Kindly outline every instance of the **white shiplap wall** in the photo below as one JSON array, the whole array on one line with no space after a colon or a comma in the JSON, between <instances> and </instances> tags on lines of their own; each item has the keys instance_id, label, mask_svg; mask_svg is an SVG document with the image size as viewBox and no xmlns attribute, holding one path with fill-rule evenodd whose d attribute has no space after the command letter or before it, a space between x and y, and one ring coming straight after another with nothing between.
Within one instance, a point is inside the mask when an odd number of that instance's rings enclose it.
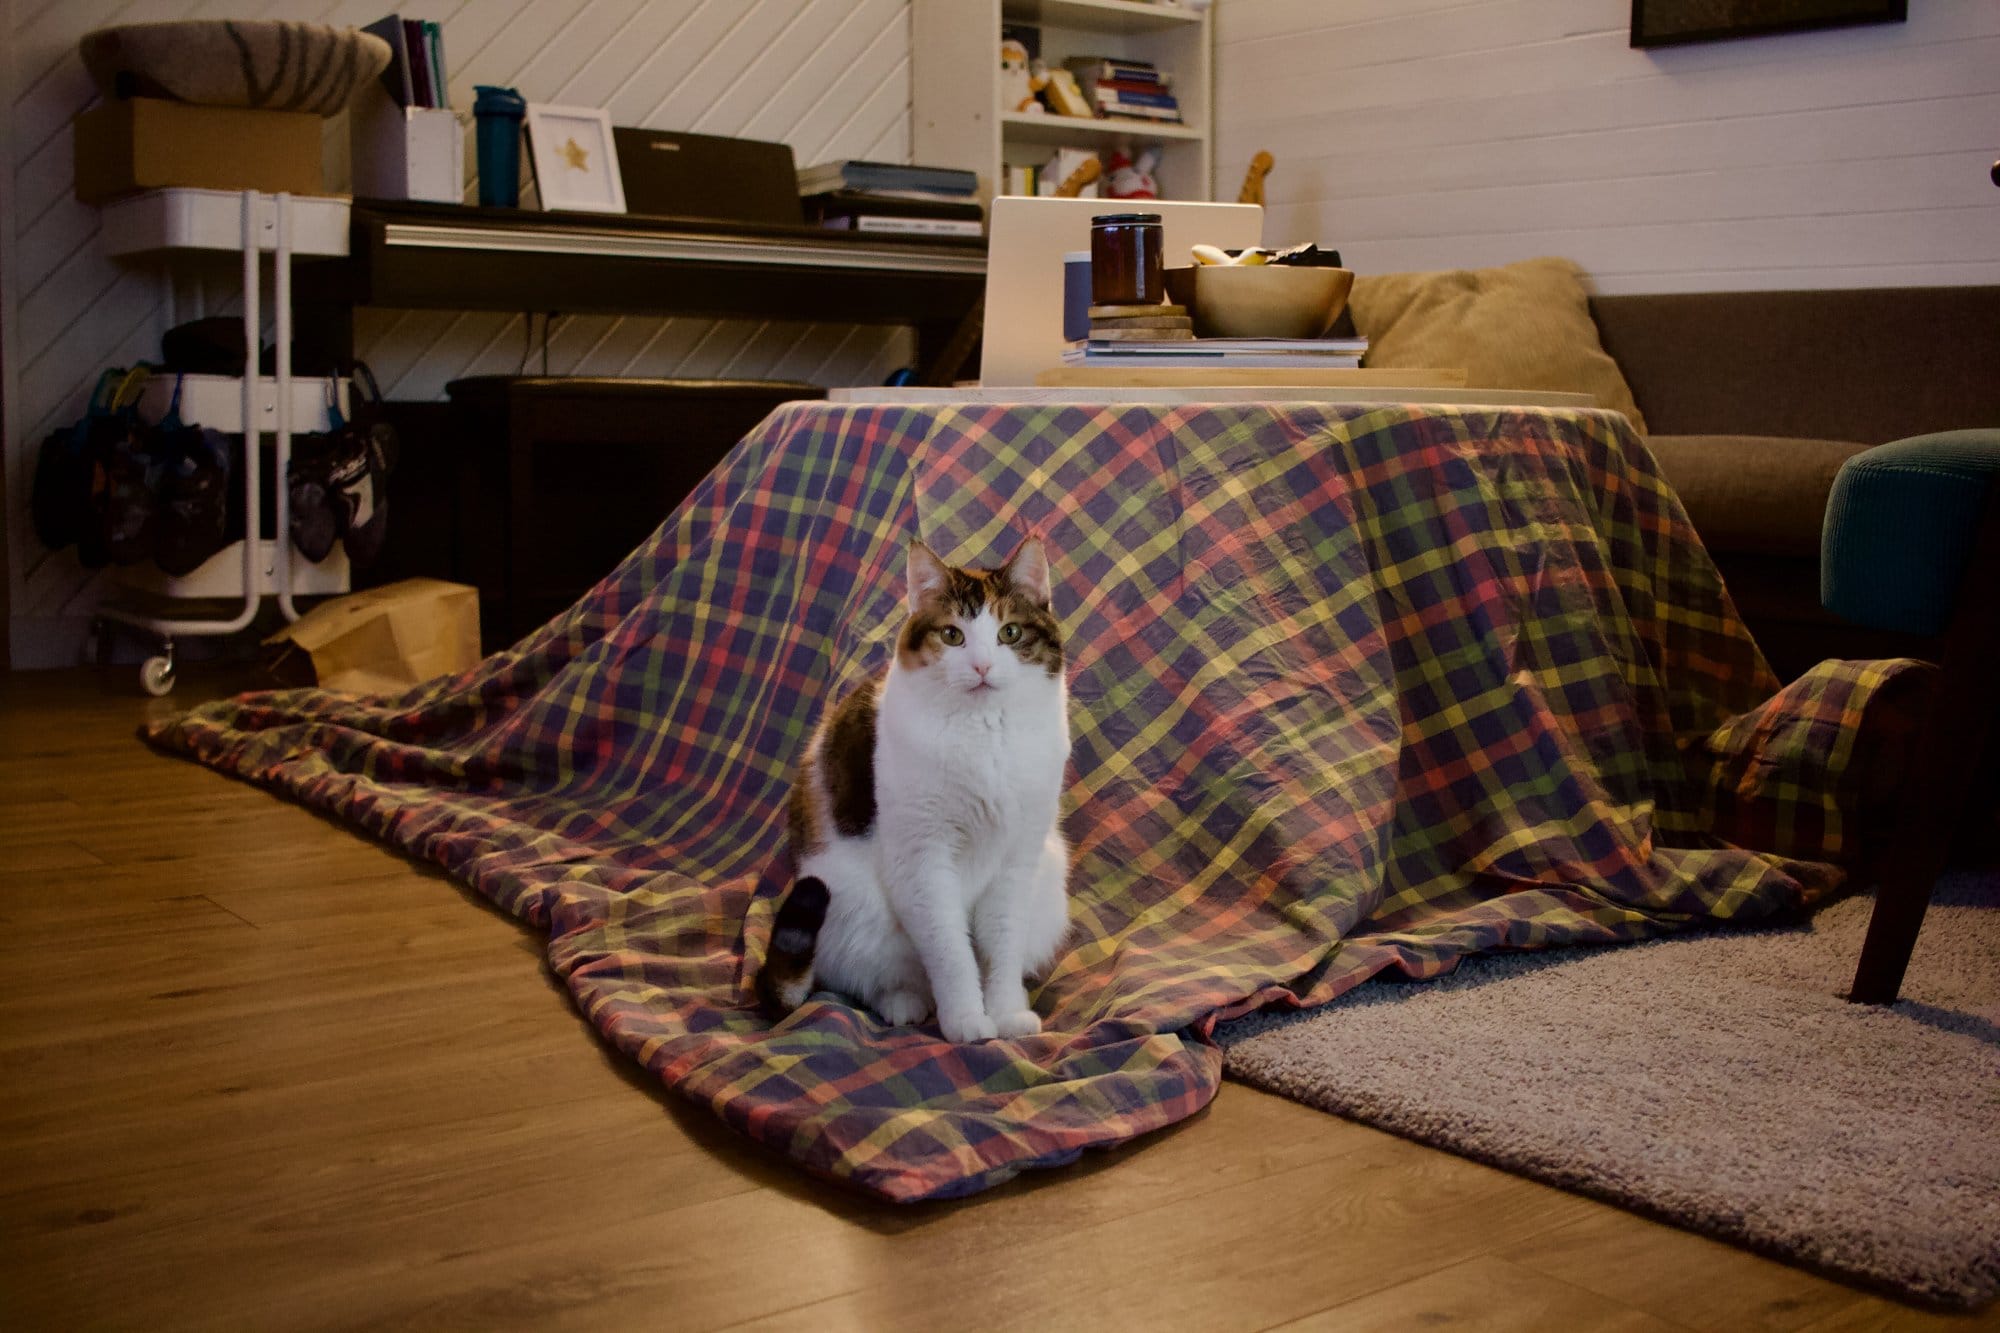
<instances>
[{"instance_id":1,"label":"white shiplap wall","mask_svg":"<svg viewBox=\"0 0 2000 1333\"><path fill-rule=\"evenodd\" d=\"M7 0L3 137L8 162L0 252L0 315L4 315L10 636L16 667L71 663L98 585L66 552L49 554L35 541L27 515L34 445L47 431L78 414L100 367L154 357L170 311L160 269L113 263L97 250L97 211L72 199L70 119L97 96L76 52L82 34L107 24L186 18L278 18L359 26L398 7L370 0ZM615 123L787 141L801 165L842 157L908 160L910 31L904 0L433 0L403 10L443 26L454 106L470 108L475 83L514 85L531 101L604 106ZM552 373L792 378L827 384L875 383L914 354L909 332L876 326L581 316L555 323L548 362ZM357 344L391 397L438 398L451 378L516 370L527 331L520 315L368 310L357 319ZM171 309L181 319L237 309L232 260L178 282ZM328 159L334 184L345 183L346 154L343 119L328 122Z\"/></svg>"},{"instance_id":2,"label":"white shiplap wall","mask_svg":"<svg viewBox=\"0 0 2000 1333\"><path fill-rule=\"evenodd\" d=\"M2000 195L1987 173L2000 148L2000 4L1990 0L1911 0L1907 23L1778 35L1647 51L1628 47L1629 0L1216 0L1219 186L1260 148L1273 153L1266 241L1333 244L1361 272L1481 266L1552 253L1577 260L1604 293L2000 283Z\"/></svg>"}]
</instances>

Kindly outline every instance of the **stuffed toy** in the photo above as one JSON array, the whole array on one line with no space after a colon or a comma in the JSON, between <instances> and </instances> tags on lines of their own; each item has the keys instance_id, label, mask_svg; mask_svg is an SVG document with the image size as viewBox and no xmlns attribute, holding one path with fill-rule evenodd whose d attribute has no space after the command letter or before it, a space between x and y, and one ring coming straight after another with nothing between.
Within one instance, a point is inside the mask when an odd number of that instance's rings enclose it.
<instances>
[{"instance_id":1,"label":"stuffed toy","mask_svg":"<svg viewBox=\"0 0 2000 1333\"><path fill-rule=\"evenodd\" d=\"M1018 40L1009 38L1000 43L1001 66L1000 93L1001 105L1011 111L1033 114L1045 111L1038 95L1048 82L1047 70L1038 59L1031 62L1025 45Z\"/></svg>"},{"instance_id":2,"label":"stuffed toy","mask_svg":"<svg viewBox=\"0 0 2000 1333\"><path fill-rule=\"evenodd\" d=\"M1135 162L1123 149L1115 150L1108 158L1105 192L1108 197L1124 199L1137 198L1151 199L1159 197L1154 174L1161 156L1158 148L1150 148L1141 152Z\"/></svg>"}]
</instances>

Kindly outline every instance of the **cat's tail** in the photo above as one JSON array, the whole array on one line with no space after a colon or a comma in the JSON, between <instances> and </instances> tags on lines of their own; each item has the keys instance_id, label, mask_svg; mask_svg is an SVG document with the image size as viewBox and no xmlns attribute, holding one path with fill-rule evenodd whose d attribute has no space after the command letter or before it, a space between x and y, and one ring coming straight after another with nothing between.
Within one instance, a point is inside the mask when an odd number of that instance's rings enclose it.
<instances>
[{"instance_id":1,"label":"cat's tail","mask_svg":"<svg viewBox=\"0 0 2000 1333\"><path fill-rule=\"evenodd\" d=\"M774 1019L784 1016L803 1003L813 986L813 965L818 936L829 903L829 890L819 878L808 876L796 881L776 912L769 951L755 983L758 998L766 1014Z\"/></svg>"}]
</instances>

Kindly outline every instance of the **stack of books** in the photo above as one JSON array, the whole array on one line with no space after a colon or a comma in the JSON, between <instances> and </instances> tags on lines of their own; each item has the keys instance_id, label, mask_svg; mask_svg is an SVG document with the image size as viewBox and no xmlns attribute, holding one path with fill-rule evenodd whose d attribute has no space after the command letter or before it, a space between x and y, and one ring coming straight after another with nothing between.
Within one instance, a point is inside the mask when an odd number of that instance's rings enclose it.
<instances>
[{"instance_id":1,"label":"stack of books","mask_svg":"<svg viewBox=\"0 0 2000 1333\"><path fill-rule=\"evenodd\" d=\"M362 29L383 39L391 48L391 62L381 77L393 97L403 107L448 108L450 104L440 25L434 21L407 19L393 13Z\"/></svg>"},{"instance_id":2,"label":"stack of books","mask_svg":"<svg viewBox=\"0 0 2000 1333\"><path fill-rule=\"evenodd\" d=\"M1194 338L1191 317L1185 307L1169 304L1136 304L1090 305L1088 312L1090 322L1088 339L1091 344L1111 343L1117 345L1136 343L1186 342Z\"/></svg>"},{"instance_id":3,"label":"stack of books","mask_svg":"<svg viewBox=\"0 0 2000 1333\"><path fill-rule=\"evenodd\" d=\"M1368 346L1366 338L1203 338L1147 340L1099 338L1094 326L1092 338L1072 345L1062 354L1065 366L1137 369L1191 369L1207 371L1244 369L1306 371L1358 369Z\"/></svg>"},{"instance_id":4,"label":"stack of books","mask_svg":"<svg viewBox=\"0 0 2000 1333\"><path fill-rule=\"evenodd\" d=\"M829 229L879 233L978 237L983 234L983 212L977 200L977 174L952 168L847 160L807 167L798 172L798 185L808 222Z\"/></svg>"},{"instance_id":5,"label":"stack of books","mask_svg":"<svg viewBox=\"0 0 2000 1333\"><path fill-rule=\"evenodd\" d=\"M1087 56L1068 59L1064 65L1074 76L1084 96L1098 116L1178 124L1183 121L1179 105L1170 88L1171 77L1148 62L1124 58Z\"/></svg>"}]
</instances>

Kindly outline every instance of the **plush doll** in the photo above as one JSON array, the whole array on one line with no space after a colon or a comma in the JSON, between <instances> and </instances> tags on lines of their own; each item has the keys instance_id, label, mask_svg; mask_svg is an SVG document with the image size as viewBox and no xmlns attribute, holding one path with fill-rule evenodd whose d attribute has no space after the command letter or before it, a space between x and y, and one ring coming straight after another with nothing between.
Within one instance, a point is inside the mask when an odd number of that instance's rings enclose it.
<instances>
[{"instance_id":1,"label":"plush doll","mask_svg":"<svg viewBox=\"0 0 2000 1333\"><path fill-rule=\"evenodd\" d=\"M1030 99L1018 106L1016 110L1040 114L1048 110L1046 98L1052 80L1045 64L1039 57L1030 61L1029 72Z\"/></svg>"},{"instance_id":2,"label":"plush doll","mask_svg":"<svg viewBox=\"0 0 2000 1333\"><path fill-rule=\"evenodd\" d=\"M1018 40L1009 38L1000 43L1001 66L1000 99L1002 106L1016 112L1037 113L1045 110L1037 96L1047 83L1047 75L1039 60L1031 62L1025 45Z\"/></svg>"},{"instance_id":3,"label":"plush doll","mask_svg":"<svg viewBox=\"0 0 2000 1333\"><path fill-rule=\"evenodd\" d=\"M1149 148L1141 153L1135 162L1123 149L1115 150L1108 158L1106 193L1110 198L1158 198L1158 188L1153 174L1161 157L1158 148Z\"/></svg>"}]
</instances>

